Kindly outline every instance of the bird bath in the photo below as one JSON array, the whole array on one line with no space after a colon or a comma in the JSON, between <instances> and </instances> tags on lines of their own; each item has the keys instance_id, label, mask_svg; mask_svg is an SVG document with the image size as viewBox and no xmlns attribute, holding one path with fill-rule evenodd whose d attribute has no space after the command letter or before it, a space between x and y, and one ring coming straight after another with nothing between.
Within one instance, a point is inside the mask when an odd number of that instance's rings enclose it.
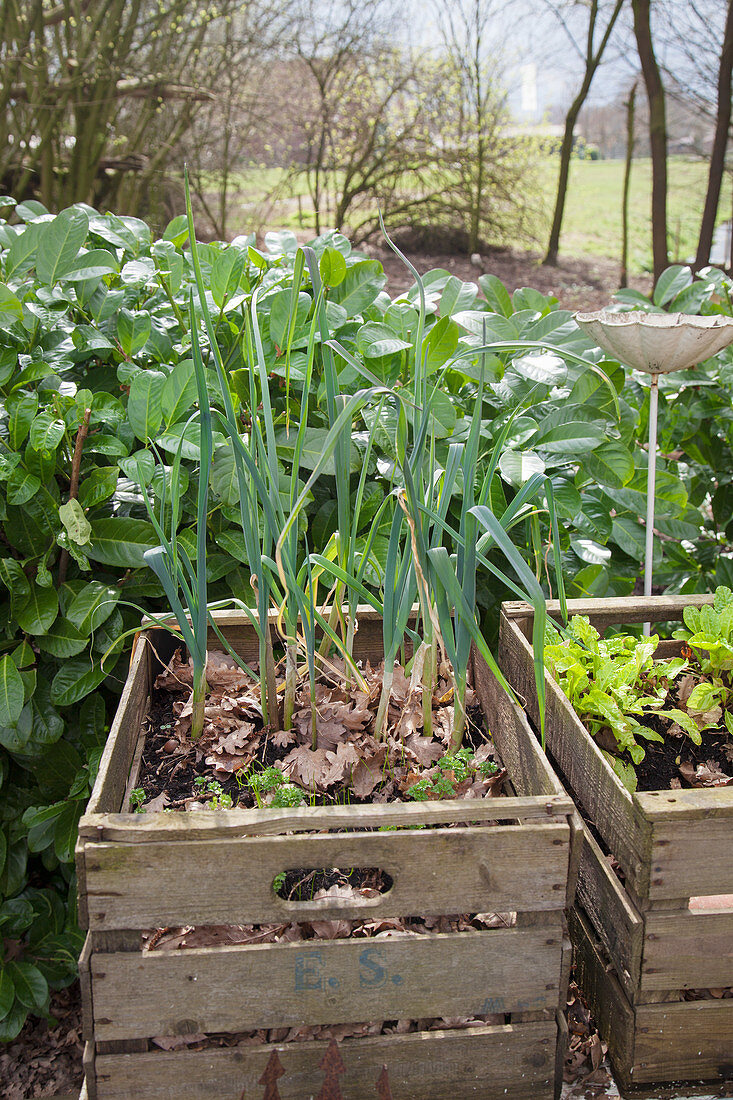
<instances>
[{"instance_id":1,"label":"bird bath","mask_svg":"<svg viewBox=\"0 0 733 1100\"><path fill-rule=\"evenodd\" d=\"M658 393L659 374L688 369L717 353L733 341L733 318L718 316L698 316L681 314L649 313L642 311L615 313L603 310L591 313L575 313L575 320L600 348L625 366L651 375L649 428L644 588L644 596L651 596L657 443ZM644 632L649 635L651 623L644 623Z\"/></svg>"}]
</instances>

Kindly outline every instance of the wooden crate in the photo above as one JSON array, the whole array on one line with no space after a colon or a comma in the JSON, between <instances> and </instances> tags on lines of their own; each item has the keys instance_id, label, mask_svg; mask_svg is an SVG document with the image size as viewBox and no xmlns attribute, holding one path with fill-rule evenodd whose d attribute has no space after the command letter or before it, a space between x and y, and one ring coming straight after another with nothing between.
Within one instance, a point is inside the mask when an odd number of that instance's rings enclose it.
<instances>
[{"instance_id":1,"label":"wooden crate","mask_svg":"<svg viewBox=\"0 0 733 1100\"><path fill-rule=\"evenodd\" d=\"M733 1075L733 999L681 1001L680 991L733 986L733 909L725 896L733 893L733 788L657 791L632 795L622 784L552 678L546 674L546 740L548 752L589 827L582 841L576 907L570 927L583 984L611 1053L614 1070L622 1086L682 1079L714 1079ZM681 620L684 606L712 603L712 596L568 600L569 613L586 615L601 632L607 626L653 621L661 632L665 623ZM531 645L533 609L523 602L503 605L500 632L501 665L508 679L526 702L529 716L537 728L538 716ZM666 656L680 649L677 641L662 641L659 648ZM624 876L624 885L609 866L609 854L615 858ZM547 611L559 619L559 604L551 601ZM503 737L496 733L500 751L506 754Z\"/></svg>"},{"instance_id":2,"label":"wooden crate","mask_svg":"<svg viewBox=\"0 0 733 1100\"><path fill-rule=\"evenodd\" d=\"M376 1096L376 1081L387 1065L393 1098L550 1098L558 1094L565 1028L559 1008L564 1006L570 955L563 914L572 887L570 818L574 808L527 729L521 710L510 702L484 664L475 671L476 688L490 723L498 707L518 725L525 771L516 784L523 793L500 799L373 806L132 814L124 812L143 750L141 729L155 672L153 648L139 641L88 808L80 824L77 859L81 919L88 932L81 963L86 1043L85 1070L89 1100L238 1099L263 1097L259 1079L274 1048L286 1073L277 1081L282 1100L315 1096L323 1083L323 1042L220 1047L163 1052L149 1042L156 1035L231 1033L262 1027L501 1014L504 1022L489 1026L345 1040L339 1047L346 1071L340 1082L345 1100ZM460 912L517 913L515 926L463 934L219 947L142 954L140 931L163 926L256 923L336 918L357 919ZM275 895L273 877L287 868L381 866L394 880L390 891L370 900L293 902ZM242 656L252 658L253 637L241 616L225 614L218 621ZM362 655L379 653L377 621L362 615L359 635ZM152 631L155 650L164 654L166 636ZM470 822L464 829L439 828L451 822ZM439 827L416 832L408 827L420 823Z\"/></svg>"}]
</instances>

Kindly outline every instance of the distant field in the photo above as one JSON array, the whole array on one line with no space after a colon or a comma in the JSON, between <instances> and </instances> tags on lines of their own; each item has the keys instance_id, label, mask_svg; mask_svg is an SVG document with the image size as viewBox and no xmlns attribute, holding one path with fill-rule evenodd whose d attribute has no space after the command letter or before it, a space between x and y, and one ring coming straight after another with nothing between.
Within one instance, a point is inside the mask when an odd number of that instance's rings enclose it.
<instances>
[{"instance_id":1,"label":"distant field","mask_svg":"<svg viewBox=\"0 0 733 1100\"><path fill-rule=\"evenodd\" d=\"M624 165L621 161L573 160L561 242L561 255L598 257L619 261L621 246L621 201ZM275 169L248 172L240 178L240 189L231 204L231 233L252 228L253 217L270 228L281 227L306 230L314 227L313 214L304 179L299 180L294 188L283 188L285 174ZM685 261L695 254L707 180L707 165L678 157L669 160L668 228L670 261ZM633 163L630 194L630 233L629 266L631 274L642 274L651 270L651 232L650 228L651 162L646 157ZM541 250L545 244L550 225L558 166L557 158L547 158L539 163L536 179L539 192L537 204L540 209L537 240L523 239L515 242L517 248ZM732 197L731 177L729 173L725 180L717 220L721 222L731 218Z\"/></svg>"},{"instance_id":2,"label":"distant field","mask_svg":"<svg viewBox=\"0 0 733 1100\"><path fill-rule=\"evenodd\" d=\"M574 161L571 168L570 185L561 242L561 253L594 255L616 260L620 257L621 239L621 209L623 174L623 162L610 161ZM695 254L707 182L707 166L699 162L671 157L668 168L668 226L670 259L685 261ZM633 163L629 204L630 230L629 263L631 272L642 273L651 270L651 231L650 227L651 165L649 159L639 159ZM540 177L546 200L551 210L556 178L556 162L546 161ZM727 174L719 207L718 222L731 218L731 176Z\"/></svg>"}]
</instances>

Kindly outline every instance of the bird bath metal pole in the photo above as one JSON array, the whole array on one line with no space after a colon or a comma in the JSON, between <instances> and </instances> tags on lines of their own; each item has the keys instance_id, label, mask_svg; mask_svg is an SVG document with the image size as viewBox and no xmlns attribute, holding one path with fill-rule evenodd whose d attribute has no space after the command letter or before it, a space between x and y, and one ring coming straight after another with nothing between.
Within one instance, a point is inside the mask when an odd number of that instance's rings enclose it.
<instances>
[{"instance_id":1,"label":"bird bath metal pole","mask_svg":"<svg viewBox=\"0 0 733 1100\"><path fill-rule=\"evenodd\" d=\"M600 311L595 313L579 313L574 316L578 324L602 350L626 366L651 375L649 426L644 578L644 596L652 595L658 414L659 374L688 369L709 358L733 342L733 318L718 316L701 316L634 311L618 313ZM644 634L650 635L651 623L644 623Z\"/></svg>"},{"instance_id":2,"label":"bird bath metal pole","mask_svg":"<svg viewBox=\"0 0 733 1100\"><path fill-rule=\"evenodd\" d=\"M656 471L659 381L659 373L654 373L651 377L649 422L647 495L644 582L644 596L652 596L653 551ZM643 626L644 634L649 635L651 630L651 623L645 622Z\"/></svg>"}]
</instances>

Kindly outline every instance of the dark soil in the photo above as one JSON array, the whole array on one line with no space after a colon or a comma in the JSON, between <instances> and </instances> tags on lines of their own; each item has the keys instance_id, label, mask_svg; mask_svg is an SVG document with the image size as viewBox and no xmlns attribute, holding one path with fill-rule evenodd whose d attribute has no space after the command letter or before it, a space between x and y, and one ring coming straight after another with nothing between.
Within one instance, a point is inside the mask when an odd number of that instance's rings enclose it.
<instances>
[{"instance_id":1,"label":"dark soil","mask_svg":"<svg viewBox=\"0 0 733 1100\"><path fill-rule=\"evenodd\" d=\"M703 731L701 745L696 745L686 736L676 737L667 735L664 742L645 742L645 758L636 769L639 791L664 790L677 787L689 788L694 785L687 781L680 769L680 765L689 764L695 769L712 761L724 774L733 774L733 742L725 729ZM644 722L652 728L662 727L659 732L664 732L664 725L651 716Z\"/></svg>"},{"instance_id":2,"label":"dark soil","mask_svg":"<svg viewBox=\"0 0 733 1100\"><path fill-rule=\"evenodd\" d=\"M68 988L52 994L51 1013L57 1022L53 1025L37 1018L29 1019L16 1039L8 1044L0 1044L0 1100L26 1100L37 1097L61 1097L78 1093L82 1082L82 1056L83 1052L80 993L78 983Z\"/></svg>"},{"instance_id":3,"label":"dark soil","mask_svg":"<svg viewBox=\"0 0 733 1100\"><path fill-rule=\"evenodd\" d=\"M539 252L484 248L478 255L478 263L472 261L467 254L448 247L446 242L401 236L397 243L422 275L433 268L443 268L465 281L476 282L481 274L493 274L501 280L510 292L521 287L530 287L557 298L561 309L591 311L609 306L619 285L619 266L612 261L595 257L561 257L558 266L543 265ZM413 277L400 260L389 248L381 245L365 245L360 250L381 261L388 276L387 289L393 297L413 284ZM635 277L630 280L631 287L647 294L651 291L651 278Z\"/></svg>"}]
</instances>

